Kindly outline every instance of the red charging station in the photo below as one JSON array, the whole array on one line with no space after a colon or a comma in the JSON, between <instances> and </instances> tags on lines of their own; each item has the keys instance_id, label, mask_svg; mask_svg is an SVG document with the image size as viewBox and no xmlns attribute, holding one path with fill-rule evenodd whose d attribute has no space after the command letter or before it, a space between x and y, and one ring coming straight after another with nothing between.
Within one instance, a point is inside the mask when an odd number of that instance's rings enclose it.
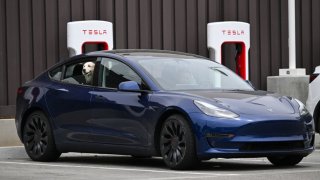
<instances>
[{"instance_id":1,"label":"red charging station","mask_svg":"<svg viewBox=\"0 0 320 180\"><path fill-rule=\"evenodd\" d=\"M226 44L235 44L235 48L236 56L235 58L236 62L236 73L246 80L249 80L249 67L248 58L250 46L250 26L248 23L231 21L227 21L225 22L215 22L207 24L207 43L210 54L210 58L214 60L219 63L223 64L226 62L222 62L222 46Z\"/></svg>"},{"instance_id":2,"label":"red charging station","mask_svg":"<svg viewBox=\"0 0 320 180\"><path fill-rule=\"evenodd\" d=\"M104 50L112 50L113 48L113 26L111 22L94 20L91 20L87 21L77 21L69 22L67 25L67 45L69 52L69 57L84 53L85 44L86 45L91 44L95 44L101 46L103 51Z\"/></svg>"}]
</instances>

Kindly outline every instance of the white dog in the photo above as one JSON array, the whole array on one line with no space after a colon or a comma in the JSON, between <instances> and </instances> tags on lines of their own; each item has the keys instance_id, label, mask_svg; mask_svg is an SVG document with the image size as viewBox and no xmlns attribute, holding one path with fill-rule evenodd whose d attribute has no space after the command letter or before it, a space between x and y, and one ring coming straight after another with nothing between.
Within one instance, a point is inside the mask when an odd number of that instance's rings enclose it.
<instances>
[{"instance_id":1,"label":"white dog","mask_svg":"<svg viewBox=\"0 0 320 180\"><path fill-rule=\"evenodd\" d=\"M94 69L95 65L93 62L87 62L83 65L82 74L84 75L86 80L86 84L91 84L93 76Z\"/></svg>"}]
</instances>

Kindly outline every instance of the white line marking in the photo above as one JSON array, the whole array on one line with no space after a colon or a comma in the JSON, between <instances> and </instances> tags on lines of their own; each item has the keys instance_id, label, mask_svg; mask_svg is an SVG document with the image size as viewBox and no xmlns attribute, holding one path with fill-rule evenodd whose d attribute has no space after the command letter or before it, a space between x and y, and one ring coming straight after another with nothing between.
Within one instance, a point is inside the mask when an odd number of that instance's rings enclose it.
<instances>
[{"instance_id":1,"label":"white line marking","mask_svg":"<svg viewBox=\"0 0 320 180\"><path fill-rule=\"evenodd\" d=\"M224 174L214 175L214 174L210 176L204 176L182 177L170 177L164 178L166 177L160 178L150 178L153 180L164 180L175 179L179 179L198 178L196 179L203 178L207 178L221 176L244 176L261 175L267 175L282 174L286 174L303 173L307 173L316 172L320 173L320 170L316 169L312 170L299 170L281 171L276 171L272 170L272 173L268 172L256 173L252 173L234 174Z\"/></svg>"},{"instance_id":2,"label":"white line marking","mask_svg":"<svg viewBox=\"0 0 320 180\"><path fill-rule=\"evenodd\" d=\"M189 176L185 177L187 176L177 177L166 177L154 178L150 178L150 180L167 180L182 179L198 179L207 178L211 178L218 177L218 175L211 175L213 176ZM225 174L227 175L219 175L220 176L227 176L230 174Z\"/></svg>"},{"instance_id":3,"label":"white line marking","mask_svg":"<svg viewBox=\"0 0 320 180\"><path fill-rule=\"evenodd\" d=\"M25 146L2 146L4 147L0 147L0 149L4 149L15 148L23 148Z\"/></svg>"},{"instance_id":4,"label":"white line marking","mask_svg":"<svg viewBox=\"0 0 320 180\"><path fill-rule=\"evenodd\" d=\"M109 167L93 166L88 166L70 165L55 164L39 163L32 163L20 162L4 161L0 161L0 164L9 164L22 165L41 166L53 167L70 168L78 168L97 169L110 170L129 171L147 172L154 173L163 173L180 174L199 175L218 176L235 176L240 174L223 174L205 173L198 172L182 171L176 171L170 170L172 171L158 170L139 169L129 168L113 168Z\"/></svg>"},{"instance_id":5,"label":"white line marking","mask_svg":"<svg viewBox=\"0 0 320 180\"><path fill-rule=\"evenodd\" d=\"M282 174L288 174L301 173L305 173L316 172L320 173L320 170L316 169L312 170L298 170L282 171L278 171L272 170L272 172L268 172L256 173L249 173L239 174L239 176L255 175L267 175Z\"/></svg>"},{"instance_id":6,"label":"white line marking","mask_svg":"<svg viewBox=\"0 0 320 180\"><path fill-rule=\"evenodd\" d=\"M268 164L272 164L266 159L242 159L237 158L233 159L227 159L227 161L236 161L251 162L263 162ZM320 165L320 161L319 163L315 162L314 162L303 161L298 164L311 164ZM225 158L224 160L226 160Z\"/></svg>"}]
</instances>

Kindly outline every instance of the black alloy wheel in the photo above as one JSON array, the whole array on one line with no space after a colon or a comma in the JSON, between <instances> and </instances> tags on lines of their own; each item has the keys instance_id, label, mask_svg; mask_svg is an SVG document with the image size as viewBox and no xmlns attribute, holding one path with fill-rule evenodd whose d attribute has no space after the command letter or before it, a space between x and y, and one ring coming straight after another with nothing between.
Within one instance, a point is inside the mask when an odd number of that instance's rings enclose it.
<instances>
[{"instance_id":1,"label":"black alloy wheel","mask_svg":"<svg viewBox=\"0 0 320 180\"><path fill-rule=\"evenodd\" d=\"M192 167L198 161L196 155L195 145L192 130L189 125L186 119L179 115L174 115L167 118L163 124L162 129L160 135L160 151L165 163L169 168L174 169L187 169Z\"/></svg>"},{"instance_id":2,"label":"black alloy wheel","mask_svg":"<svg viewBox=\"0 0 320 180\"><path fill-rule=\"evenodd\" d=\"M53 161L59 158L61 154L61 153L56 150L55 145L51 131L51 128L47 118L42 112L37 111L37 112L32 113L28 118L24 127L23 134L23 140L26 151L28 155L32 160L39 161Z\"/></svg>"}]
</instances>

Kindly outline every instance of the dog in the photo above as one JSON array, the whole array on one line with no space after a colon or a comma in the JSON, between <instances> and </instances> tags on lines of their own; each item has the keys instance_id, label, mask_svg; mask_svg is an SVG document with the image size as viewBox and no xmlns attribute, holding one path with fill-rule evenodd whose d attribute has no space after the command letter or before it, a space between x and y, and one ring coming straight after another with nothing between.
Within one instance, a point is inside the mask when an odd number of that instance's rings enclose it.
<instances>
[{"instance_id":1,"label":"dog","mask_svg":"<svg viewBox=\"0 0 320 180\"><path fill-rule=\"evenodd\" d=\"M90 84L92 83L93 75L95 64L96 63L91 62L87 62L83 65L82 74L84 75L86 82L86 84Z\"/></svg>"}]
</instances>

